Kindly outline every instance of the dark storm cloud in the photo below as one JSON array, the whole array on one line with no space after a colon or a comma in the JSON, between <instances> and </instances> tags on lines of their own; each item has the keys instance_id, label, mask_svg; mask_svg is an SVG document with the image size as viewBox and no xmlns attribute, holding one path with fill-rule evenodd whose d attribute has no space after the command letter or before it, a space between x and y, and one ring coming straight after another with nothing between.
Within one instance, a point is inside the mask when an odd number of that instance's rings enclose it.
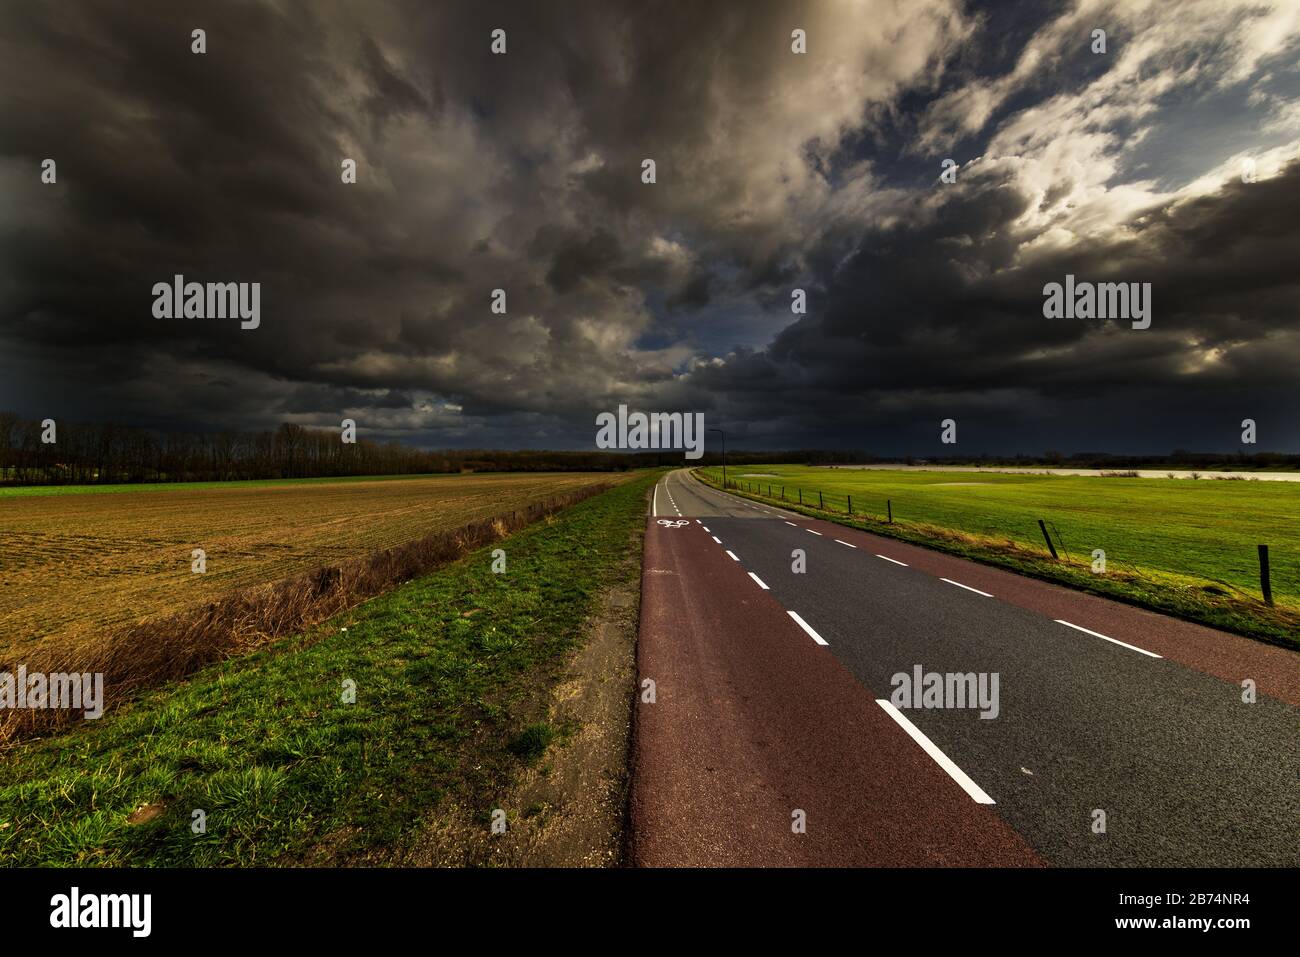
<instances>
[{"instance_id":1,"label":"dark storm cloud","mask_svg":"<svg viewBox=\"0 0 1300 957\"><path fill-rule=\"evenodd\" d=\"M1268 182L1228 185L1222 193L1144 215L1124 240L1083 242L1015 264L1014 222L1026 206L1003 186L973 181L965 194L942 205L927 225L868 234L850 256L822 277L825 297L812 314L784 329L764 354L743 354L698 374L703 389L727 396L729 415L748 422L778 422L770 430L812 428L822 435L855 431L887 446L934 450L940 417L985 424L1030 422L1044 409L1053 409L1058 421L1034 426L1035 442L1048 442L1066 428L1078 435L1080 422L1105 410L1126 418L1111 422L1115 448L1129 441L1132 405L1140 400L1142 418L1157 424L1145 437L1151 449L1210 442L1225 448L1243 416L1256 418L1295 441L1291 415L1300 364L1296 317L1300 296L1300 229L1300 162ZM1096 282L1151 282L1156 317L1150 330L1134 331L1125 323L1044 319L1042 285L1062 281L1067 273ZM943 241L987 236L984 241ZM909 445L912 433L926 438Z\"/></svg>"},{"instance_id":2,"label":"dark storm cloud","mask_svg":"<svg viewBox=\"0 0 1300 957\"><path fill-rule=\"evenodd\" d=\"M1105 7L1118 47L1105 66L1078 48L1096 8L982 10L954 1L788 4L741 4L108 3L6 4L0 18L0 405L35 414L194 428L264 427L283 420L334 425L346 413L376 433L428 444L584 444L596 412L619 404L703 410L755 444L841 444L919 452L933 442L938 417L959 417L990 447L1165 447L1226 417L1267 417L1295 383L1296 117L1274 87L1294 38L1281 7L1190 3L1181 29L1140 4ZM1159 124L1159 74L1184 91L1225 82L1255 105L1257 142L1207 146L1200 191L1156 192L1157 169L1120 172L1128 149ZM1147 332L1041 318L1042 285L1065 275L1152 282L1156 317ZM261 282L263 324L251 333L215 320L154 320L151 287L179 272L189 280ZM1258 183L1237 183L1219 167L1250 149L1270 158ZM938 161L959 146L960 183L938 185ZM792 287L809 290L809 315L789 314ZM39 163L58 160L58 186L39 184ZM792 28L808 30L809 54L790 54ZM508 55L489 53L489 32L507 30ZM1150 49L1126 58L1120 38L1139 36ZM342 158L357 160L358 183L340 183ZM207 30L207 54L189 52L193 28ZM490 312L495 288L507 290L508 314ZM641 161L656 160L658 183L641 183ZM735 341L721 346L712 324L723 320ZM1137 404L1163 431L1123 413Z\"/></svg>"},{"instance_id":3,"label":"dark storm cloud","mask_svg":"<svg viewBox=\"0 0 1300 957\"><path fill-rule=\"evenodd\" d=\"M554 249L552 265L546 276L547 281L556 292L561 294L569 292L585 279L595 281L603 278L622 262L623 256L616 238L607 230L599 229L589 235L576 234L559 242L558 247ZM543 247L553 244L554 238L550 237L550 242L544 241L546 230L541 230L535 238L534 248Z\"/></svg>"}]
</instances>

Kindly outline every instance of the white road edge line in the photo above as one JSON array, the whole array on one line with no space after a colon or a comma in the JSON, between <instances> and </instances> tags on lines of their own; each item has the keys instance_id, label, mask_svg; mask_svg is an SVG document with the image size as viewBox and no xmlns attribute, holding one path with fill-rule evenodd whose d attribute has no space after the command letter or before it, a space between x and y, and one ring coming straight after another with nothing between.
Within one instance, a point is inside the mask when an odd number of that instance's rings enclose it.
<instances>
[{"instance_id":1,"label":"white road edge line","mask_svg":"<svg viewBox=\"0 0 1300 957\"><path fill-rule=\"evenodd\" d=\"M712 537L715 542L715 543L722 544L720 540L717 536L712 536Z\"/></svg>"},{"instance_id":2,"label":"white road edge line","mask_svg":"<svg viewBox=\"0 0 1300 957\"><path fill-rule=\"evenodd\" d=\"M787 611L788 614L816 643L825 646L829 643L825 640L815 631L794 611Z\"/></svg>"},{"instance_id":3,"label":"white road edge line","mask_svg":"<svg viewBox=\"0 0 1300 957\"><path fill-rule=\"evenodd\" d=\"M657 495L659 482L658 484L657 482L654 488L654 493L652 509L652 517L657 517Z\"/></svg>"},{"instance_id":4,"label":"white road edge line","mask_svg":"<svg viewBox=\"0 0 1300 957\"><path fill-rule=\"evenodd\" d=\"M905 567L911 567L905 563L880 554L876 554L876 557L880 558L889 562Z\"/></svg>"},{"instance_id":5,"label":"white road edge line","mask_svg":"<svg viewBox=\"0 0 1300 957\"><path fill-rule=\"evenodd\" d=\"M797 527L795 522L786 521L785 524Z\"/></svg>"},{"instance_id":6,"label":"white road edge line","mask_svg":"<svg viewBox=\"0 0 1300 957\"><path fill-rule=\"evenodd\" d=\"M1160 655L1105 635L1060 619L1055 619L1057 623L1062 624L1080 631L1124 647L1156 659L1163 658Z\"/></svg>"},{"instance_id":7,"label":"white road edge line","mask_svg":"<svg viewBox=\"0 0 1300 957\"><path fill-rule=\"evenodd\" d=\"M702 526L702 529L707 533L708 533L712 534L710 530L707 526Z\"/></svg>"},{"instance_id":8,"label":"white road edge line","mask_svg":"<svg viewBox=\"0 0 1300 957\"><path fill-rule=\"evenodd\" d=\"M941 578L940 580L956 586L981 595L985 597L994 597L992 594L982 591L947 578Z\"/></svg>"},{"instance_id":9,"label":"white road edge line","mask_svg":"<svg viewBox=\"0 0 1300 957\"><path fill-rule=\"evenodd\" d=\"M932 742L929 738L914 725L887 699L876 699L876 703L915 741L919 744L926 753L977 803L990 805L995 804L994 800L985 792Z\"/></svg>"},{"instance_id":10,"label":"white road edge line","mask_svg":"<svg viewBox=\"0 0 1300 957\"><path fill-rule=\"evenodd\" d=\"M821 536L823 534L812 529L804 529L807 531L815 535Z\"/></svg>"},{"instance_id":11,"label":"white road edge line","mask_svg":"<svg viewBox=\"0 0 1300 957\"><path fill-rule=\"evenodd\" d=\"M730 556L733 560L739 562L739 558L734 553L729 550L726 550L726 554Z\"/></svg>"},{"instance_id":12,"label":"white road edge line","mask_svg":"<svg viewBox=\"0 0 1300 957\"><path fill-rule=\"evenodd\" d=\"M749 577L751 577L760 587L765 590L770 590L768 586L755 574L752 572L748 572Z\"/></svg>"},{"instance_id":13,"label":"white road edge line","mask_svg":"<svg viewBox=\"0 0 1300 957\"><path fill-rule=\"evenodd\" d=\"M833 541L851 548L857 548L857 546L847 542L837 539Z\"/></svg>"}]
</instances>

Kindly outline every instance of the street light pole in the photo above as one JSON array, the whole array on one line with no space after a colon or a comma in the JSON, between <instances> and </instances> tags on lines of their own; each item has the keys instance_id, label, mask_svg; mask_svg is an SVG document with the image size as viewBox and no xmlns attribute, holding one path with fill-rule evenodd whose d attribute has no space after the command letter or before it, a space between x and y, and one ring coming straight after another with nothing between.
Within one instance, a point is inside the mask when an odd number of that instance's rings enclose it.
<instances>
[{"instance_id":1,"label":"street light pole","mask_svg":"<svg viewBox=\"0 0 1300 957\"><path fill-rule=\"evenodd\" d=\"M718 432L722 438L722 457L723 485L725 491L727 487L725 452L725 432L719 428L710 428L706 431Z\"/></svg>"}]
</instances>

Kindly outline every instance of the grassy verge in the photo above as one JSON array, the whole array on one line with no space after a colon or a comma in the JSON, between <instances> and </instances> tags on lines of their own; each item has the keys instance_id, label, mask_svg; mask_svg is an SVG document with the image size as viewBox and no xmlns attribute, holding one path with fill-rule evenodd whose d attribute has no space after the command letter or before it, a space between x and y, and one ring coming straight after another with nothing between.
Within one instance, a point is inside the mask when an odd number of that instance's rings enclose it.
<instances>
[{"instance_id":1,"label":"grassy verge","mask_svg":"<svg viewBox=\"0 0 1300 957\"><path fill-rule=\"evenodd\" d=\"M0 756L0 865L261 865L294 863L343 863L411 835L444 797L481 809L486 827L494 796L552 734L536 726L538 696L554 682L605 586L635 573L646 491L659 473L639 477L495 545L506 551L507 571L494 575L490 547L255 654L214 666L67 734L26 743ZM194 810L206 813L206 832L193 833ZM347 681L355 682L355 704L342 702Z\"/></svg>"},{"instance_id":2,"label":"grassy verge","mask_svg":"<svg viewBox=\"0 0 1300 957\"><path fill-rule=\"evenodd\" d=\"M945 552L1283 646L1300 649L1300 598L1296 597L1295 534L1279 513L1300 504L1300 488L1262 488L1285 483L1198 483L1186 480L1088 478L958 473L888 473L763 466L744 470L765 475L742 480L761 492L731 489L731 493L800 513ZM1274 550L1273 587L1276 604L1269 608L1248 586L1255 541L1271 540L1288 549L1280 555ZM1037 526L1035 514L1047 517L1056 539L1061 531L1073 547L1052 561ZM1108 560L1104 575L1092 572L1092 547L1104 548ZM698 469L697 476L719 488L719 469ZM895 521L886 521L885 497L891 498ZM848 495L853 499L853 516L845 514ZM823 490L826 508L815 507ZM798 504L799 490L811 504Z\"/></svg>"}]
</instances>

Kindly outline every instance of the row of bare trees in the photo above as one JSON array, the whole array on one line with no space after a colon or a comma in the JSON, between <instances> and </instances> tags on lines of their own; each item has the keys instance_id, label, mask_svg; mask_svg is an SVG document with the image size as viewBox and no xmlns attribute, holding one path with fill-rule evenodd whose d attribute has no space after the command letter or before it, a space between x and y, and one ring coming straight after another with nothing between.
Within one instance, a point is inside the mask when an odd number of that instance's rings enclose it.
<instances>
[{"instance_id":1,"label":"row of bare trees","mask_svg":"<svg viewBox=\"0 0 1300 957\"><path fill-rule=\"evenodd\" d=\"M274 431L195 433L170 433L106 423L81 424L57 421L52 444L41 440L50 431L39 421L0 411L0 484L92 484L443 473L469 471L610 471L641 467L719 464L720 456L711 450L701 459L685 463L681 451L645 451L641 452L521 450L430 450L360 438L354 444L343 442L340 429L313 429L286 423ZM1102 453L1001 457L933 457L901 461L931 464L1053 464L1103 468L1170 466L1259 468L1300 467L1300 455L1280 453L1226 454L1178 451L1166 456L1113 456ZM829 464L900 461L846 450L731 451L727 457L730 464L800 463Z\"/></svg>"},{"instance_id":2,"label":"row of bare trees","mask_svg":"<svg viewBox=\"0 0 1300 957\"><path fill-rule=\"evenodd\" d=\"M109 423L84 424L55 422L52 444L41 441L49 430L40 422L0 411L0 485L92 484L443 473L467 471L606 471L684 463L681 451L624 453L608 451L482 450L428 450L360 438L354 443L343 443L340 429L313 429L286 423L274 431L197 433L167 433ZM784 452L750 454L748 461L825 461L844 453ZM690 464L715 464L718 458L710 454Z\"/></svg>"},{"instance_id":3,"label":"row of bare trees","mask_svg":"<svg viewBox=\"0 0 1300 957\"><path fill-rule=\"evenodd\" d=\"M420 469L421 463L412 450L360 440L355 445L342 443L338 431L309 430L289 423L272 432L164 433L106 423L82 424L55 422L52 443L48 425L0 412L0 477L10 484L115 483L212 480L362 474L387 474Z\"/></svg>"}]
</instances>

